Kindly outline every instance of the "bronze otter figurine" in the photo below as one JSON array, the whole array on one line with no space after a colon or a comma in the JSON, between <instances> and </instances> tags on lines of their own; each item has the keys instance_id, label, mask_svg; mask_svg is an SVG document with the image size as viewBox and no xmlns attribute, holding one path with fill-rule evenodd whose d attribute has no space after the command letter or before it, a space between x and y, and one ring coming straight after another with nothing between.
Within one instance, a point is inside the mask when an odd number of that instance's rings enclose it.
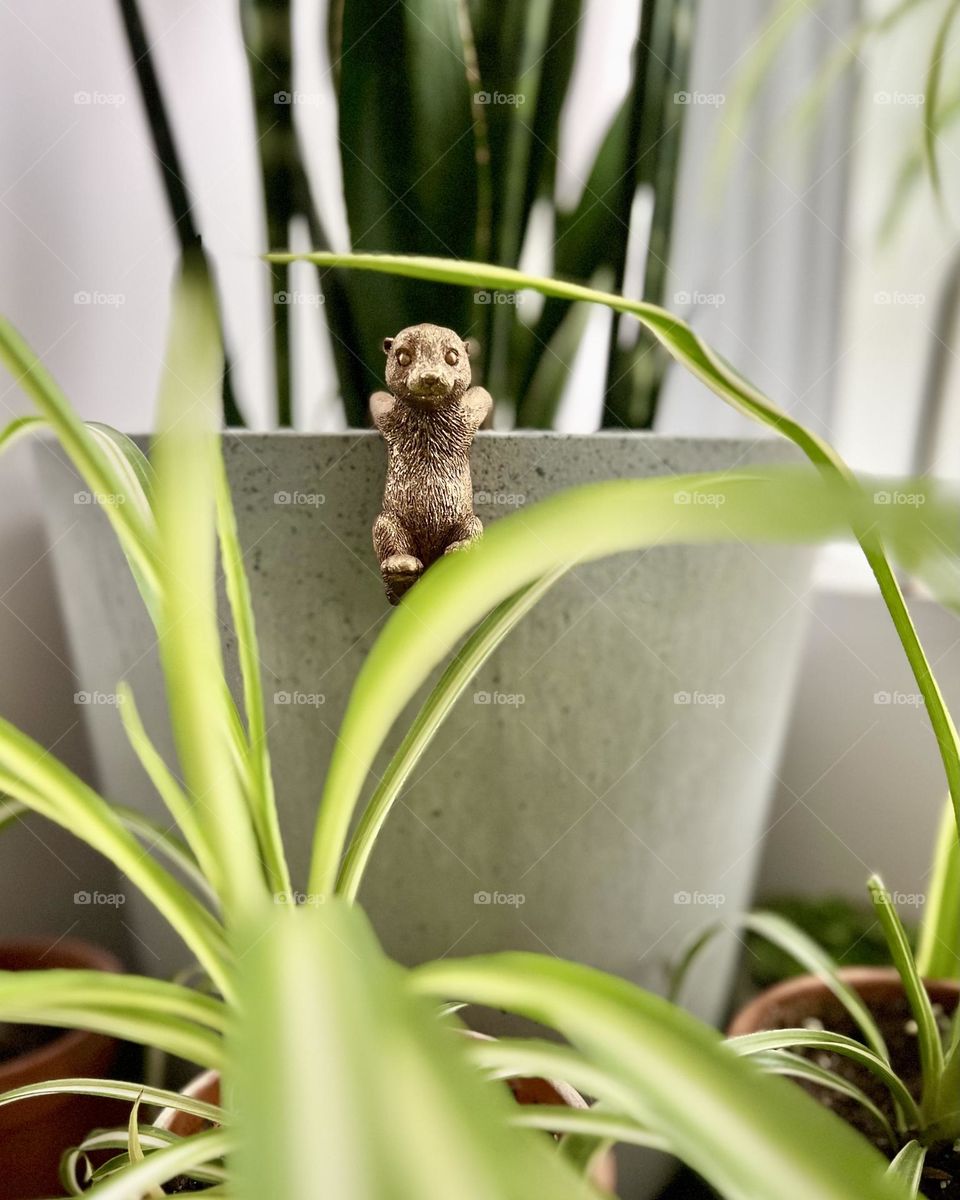
<instances>
[{"instance_id":1,"label":"bronze otter figurine","mask_svg":"<svg viewBox=\"0 0 960 1200\"><path fill-rule=\"evenodd\" d=\"M372 420L387 444L388 458L383 507L373 526L373 541L388 599L393 605L440 556L467 546L482 534L482 524L473 512L473 495L469 456L474 435L492 408L492 398L483 388L472 386L468 344L450 329L422 323L385 340L387 392L375 392L370 401Z\"/></svg>"}]
</instances>

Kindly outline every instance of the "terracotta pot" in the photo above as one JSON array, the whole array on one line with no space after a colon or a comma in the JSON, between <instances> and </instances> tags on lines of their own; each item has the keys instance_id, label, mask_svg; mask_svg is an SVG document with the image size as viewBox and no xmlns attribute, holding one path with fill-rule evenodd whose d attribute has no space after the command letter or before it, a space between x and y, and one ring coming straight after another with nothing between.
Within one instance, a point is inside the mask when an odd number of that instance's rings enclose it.
<instances>
[{"instance_id":1,"label":"terracotta pot","mask_svg":"<svg viewBox=\"0 0 960 1200\"><path fill-rule=\"evenodd\" d=\"M586 1108L587 1104L581 1095L566 1083L538 1078L520 1078L508 1081L517 1103L524 1105L560 1105L575 1108ZM202 1130L208 1124L201 1118L169 1108L163 1110L156 1121L157 1126L180 1136L189 1136ZM217 1071L209 1070L195 1077L183 1091L184 1095L213 1104L220 1104L220 1077ZM611 1151L600 1160L594 1172L594 1181L598 1187L612 1195L616 1186L616 1165L614 1156ZM473 1033L469 1036L482 1037Z\"/></svg>"},{"instance_id":2,"label":"terracotta pot","mask_svg":"<svg viewBox=\"0 0 960 1200\"><path fill-rule=\"evenodd\" d=\"M68 1148L77 1145L92 1128L125 1122L126 1105L93 1097L51 1096L31 1099L0 1108L0 1200L25 1200L63 1194L58 1175L60 1155ZM105 1035L79 1030L60 1033L42 1045L0 1063L0 1092L54 1079L70 1077L108 1077L118 1054L118 1041ZM122 972L120 960L102 948L78 940L35 938L0 943L0 970L81 969Z\"/></svg>"},{"instance_id":3,"label":"terracotta pot","mask_svg":"<svg viewBox=\"0 0 960 1200\"><path fill-rule=\"evenodd\" d=\"M736 1014L728 1028L728 1035L732 1037L768 1030L799 1027L806 1018L815 1017L823 1021L828 1029L831 1023L823 1018L841 1008L840 1003L818 977L805 975L789 979L763 991ZM858 967L841 970L840 977L858 992L872 1012L882 1014L894 999L899 1000L903 997L903 987L899 976L893 968ZM950 1013L960 1000L960 983L952 981L928 981L926 987L931 999Z\"/></svg>"}]
</instances>

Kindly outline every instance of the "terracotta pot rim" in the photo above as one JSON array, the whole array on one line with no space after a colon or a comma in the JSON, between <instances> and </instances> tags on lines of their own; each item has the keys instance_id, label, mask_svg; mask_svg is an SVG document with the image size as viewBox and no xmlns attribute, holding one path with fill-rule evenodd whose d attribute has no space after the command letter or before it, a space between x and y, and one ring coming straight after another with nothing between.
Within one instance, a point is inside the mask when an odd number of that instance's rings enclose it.
<instances>
[{"instance_id":1,"label":"terracotta pot rim","mask_svg":"<svg viewBox=\"0 0 960 1200\"><path fill-rule=\"evenodd\" d=\"M727 1036L734 1037L769 1028L768 1015L773 1006L797 1005L815 998L826 998L834 995L818 975L807 974L789 978L763 990L736 1013L728 1026ZM903 987L899 973L892 967L847 967L838 972L840 978L860 993L894 988L902 993ZM960 996L960 982L955 980L927 979L924 984L934 997Z\"/></svg>"},{"instance_id":2,"label":"terracotta pot rim","mask_svg":"<svg viewBox=\"0 0 960 1200\"><path fill-rule=\"evenodd\" d=\"M180 1089L180 1094L186 1097L194 1099L204 1099L206 1093L214 1083L219 1083L220 1077L220 1071L211 1068L201 1072L193 1077L187 1085ZM170 1131L172 1125L180 1113L179 1109L168 1107L162 1110L154 1122L155 1127L165 1130Z\"/></svg>"},{"instance_id":3,"label":"terracotta pot rim","mask_svg":"<svg viewBox=\"0 0 960 1200\"><path fill-rule=\"evenodd\" d=\"M39 968L43 959L55 958L46 964L49 969L92 969L112 973L123 973L124 967L120 960L104 947L79 939L36 936L0 941L0 963L9 955L34 960ZM107 1035L87 1030L67 1030L41 1046L0 1063L0 1091L7 1091L34 1081L58 1077L49 1073L50 1066L64 1056L73 1054L78 1047L109 1043L114 1040Z\"/></svg>"}]
</instances>

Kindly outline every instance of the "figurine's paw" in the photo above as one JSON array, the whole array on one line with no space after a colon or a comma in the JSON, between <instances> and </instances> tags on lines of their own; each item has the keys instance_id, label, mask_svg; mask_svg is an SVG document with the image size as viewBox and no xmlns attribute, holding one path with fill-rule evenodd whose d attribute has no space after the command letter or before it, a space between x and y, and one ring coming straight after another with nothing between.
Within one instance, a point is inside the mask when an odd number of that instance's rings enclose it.
<instances>
[{"instance_id":1,"label":"figurine's paw","mask_svg":"<svg viewBox=\"0 0 960 1200\"><path fill-rule=\"evenodd\" d=\"M444 554L449 554L466 549L473 545L477 539L475 538L460 539L449 544L444 550Z\"/></svg>"},{"instance_id":2,"label":"figurine's paw","mask_svg":"<svg viewBox=\"0 0 960 1200\"><path fill-rule=\"evenodd\" d=\"M390 555L381 564L381 572L385 580L395 582L413 581L421 575L424 569L422 561L411 555Z\"/></svg>"}]
</instances>

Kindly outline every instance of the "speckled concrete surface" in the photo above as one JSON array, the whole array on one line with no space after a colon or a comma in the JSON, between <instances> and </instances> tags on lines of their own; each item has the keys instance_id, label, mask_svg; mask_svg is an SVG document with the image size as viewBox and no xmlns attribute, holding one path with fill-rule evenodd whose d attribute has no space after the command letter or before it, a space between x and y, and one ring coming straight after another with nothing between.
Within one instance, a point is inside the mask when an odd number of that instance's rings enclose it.
<instances>
[{"instance_id":1,"label":"speckled concrete surface","mask_svg":"<svg viewBox=\"0 0 960 1200\"><path fill-rule=\"evenodd\" d=\"M808 553L734 545L703 548L662 547L581 567L558 584L479 673L420 764L375 853L362 896L389 952L406 961L514 946L599 964L653 988L662 986L664 963L687 932L748 903L802 633ZM384 476L384 450L375 433L318 436L230 434L224 446L258 619L271 742L283 822L296 879L302 887L321 783L353 677L388 614L369 538ZM37 457L50 503L51 532L80 682L85 691L111 693L120 677L130 679L154 736L167 743L152 634L100 511L72 502L77 483L45 453ZM564 487L591 480L726 468L794 457L782 443L674 439L643 435L480 434L473 457L478 512L486 523ZM122 739L115 707L86 706L105 789L115 799L157 811L149 787ZM708 1018L718 1015L732 959L732 945L720 950L693 989L694 1008ZM185 956L155 923L139 923L145 969L171 971Z\"/></svg>"}]
</instances>

